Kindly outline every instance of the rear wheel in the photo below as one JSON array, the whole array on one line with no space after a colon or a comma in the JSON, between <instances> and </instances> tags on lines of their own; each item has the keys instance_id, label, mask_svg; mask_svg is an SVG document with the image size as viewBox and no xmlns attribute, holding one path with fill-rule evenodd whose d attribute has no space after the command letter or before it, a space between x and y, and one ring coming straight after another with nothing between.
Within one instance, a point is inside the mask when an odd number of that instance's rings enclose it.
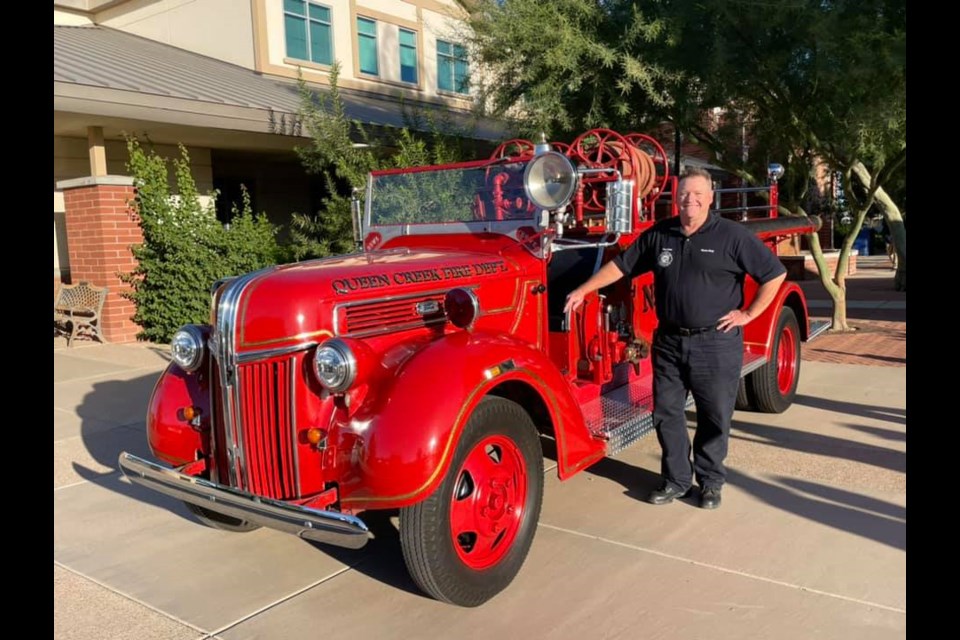
<instances>
[{"instance_id":1,"label":"rear wheel","mask_svg":"<svg viewBox=\"0 0 960 640\"><path fill-rule=\"evenodd\" d=\"M260 526L247 521L218 513L197 505L185 502L186 507L191 511L198 520L209 527L232 532L248 532L260 528Z\"/></svg>"},{"instance_id":2,"label":"rear wheel","mask_svg":"<svg viewBox=\"0 0 960 640\"><path fill-rule=\"evenodd\" d=\"M462 606L479 606L507 587L519 571L527 555L536 531L543 495L543 461L538 432L526 412L516 402L489 396L480 403L464 429L445 478L434 492L422 502L400 510L400 533L404 559L412 578L421 589L438 600Z\"/></svg>"},{"instance_id":3,"label":"rear wheel","mask_svg":"<svg viewBox=\"0 0 960 640\"><path fill-rule=\"evenodd\" d=\"M782 413L794 402L800 371L800 333L797 319L792 309L785 307L780 312L770 361L754 372L749 378L755 409L760 412L773 413Z\"/></svg>"},{"instance_id":4,"label":"rear wheel","mask_svg":"<svg viewBox=\"0 0 960 640\"><path fill-rule=\"evenodd\" d=\"M736 399L735 408L737 410L752 411L754 408L754 404L750 396L749 380L752 375L751 373L746 376L741 378L739 382Z\"/></svg>"}]
</instances>

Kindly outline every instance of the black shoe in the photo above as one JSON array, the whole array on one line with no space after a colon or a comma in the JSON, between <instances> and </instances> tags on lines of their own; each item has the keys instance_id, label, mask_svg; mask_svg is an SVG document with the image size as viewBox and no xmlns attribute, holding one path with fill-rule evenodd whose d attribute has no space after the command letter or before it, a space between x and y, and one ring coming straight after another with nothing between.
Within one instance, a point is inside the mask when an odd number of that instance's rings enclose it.
<instances>
[{"instance_id":1,"label":"black shoe","mask_svg":"<svg viewBox=\"0 0 960 640\"><path fill-rule=\"evenodd\" d=\"M717 487L707 487L702 489L700 497L699 506L705 509L717 509L721 504L721 488Z\"/></svg>"},{"instance_id":2,"label":"black shoe","mask_svg":"<svg viewBox=\"0 0 960 640\"><path fill-rule=\"evenodd\" d=\"M678 498L686 497L690 492L690 488L683 490L676 488L673 486L665 483L657 490L651 493L648 498L648 502L655 505L667 504Z\"/></svg>"}]
</instances>

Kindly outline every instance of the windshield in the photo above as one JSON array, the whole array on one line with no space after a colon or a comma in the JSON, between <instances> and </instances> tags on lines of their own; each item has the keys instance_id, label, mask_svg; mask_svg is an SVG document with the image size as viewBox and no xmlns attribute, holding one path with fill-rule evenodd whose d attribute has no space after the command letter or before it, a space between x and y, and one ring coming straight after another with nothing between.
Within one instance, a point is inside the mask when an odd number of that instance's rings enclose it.
<instances>
[{"instance_id":1,"label":"windshield","mask_svg":"<svg viewBox=\"0 0 960 640\"><path fill-rule=\"evenodd\" d=\"M373 226L404 224L426 224L533 219L536 210L529 202L523 189L523 173L527 162L458 165L378 173L372 174L368 195L369 224Z\"/></svg>"}]
</instances>

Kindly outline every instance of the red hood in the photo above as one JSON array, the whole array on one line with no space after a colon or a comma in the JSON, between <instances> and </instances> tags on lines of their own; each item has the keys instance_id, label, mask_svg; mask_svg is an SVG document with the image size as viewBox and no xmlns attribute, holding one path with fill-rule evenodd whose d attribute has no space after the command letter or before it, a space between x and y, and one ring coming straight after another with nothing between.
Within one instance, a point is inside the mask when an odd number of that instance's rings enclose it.
<instances>
[{"instance_id":1,"label":"red hood","mask_svg":"<svg viewBox=\"0 0 960 640\"><path fill-rule=\"evenodd\" d=\"M245 290L240 304L239 343L241 349L259 349L333 336L333 307L343 303L430 292L442 292L460 286L517 278L520 272L520 265L497 254L477 252L402 248L336 257L277 267L255 278Z\"/></svg>"}]
</instances>

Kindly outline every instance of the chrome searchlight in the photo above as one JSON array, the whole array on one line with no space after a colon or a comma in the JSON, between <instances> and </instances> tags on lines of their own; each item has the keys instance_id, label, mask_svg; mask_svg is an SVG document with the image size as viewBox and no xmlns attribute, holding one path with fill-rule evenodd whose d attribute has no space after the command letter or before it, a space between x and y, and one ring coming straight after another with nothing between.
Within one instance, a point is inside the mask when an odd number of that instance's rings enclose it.
<instances>
[{"instance_id":1,"label":"chrome searchlight","mask_svg":"<svg viewBox=\"0 0 960 640\"><path fill-rule=\"evenodd\" d=\"M528 199L541 209L552 210L560 208L569 203L576 191L578 184L578 173L569 159L564 155L555 151L549 151L537 156L527 164L524 174L524 188Z\"/></svg>"}]
</instances>

